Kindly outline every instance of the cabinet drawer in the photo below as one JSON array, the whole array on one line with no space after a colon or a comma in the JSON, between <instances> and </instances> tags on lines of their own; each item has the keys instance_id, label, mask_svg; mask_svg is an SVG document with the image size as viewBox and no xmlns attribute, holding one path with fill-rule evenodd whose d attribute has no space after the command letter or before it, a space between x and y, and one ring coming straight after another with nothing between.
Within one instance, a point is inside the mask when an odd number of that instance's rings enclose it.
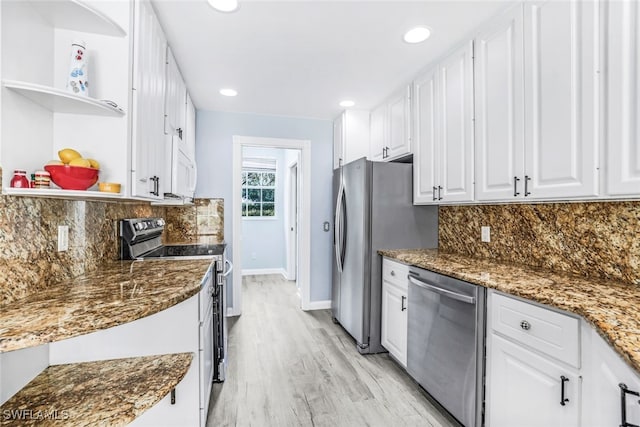
<instances>
[{"instance_id":1,"label":"cabinet drawer","mask_svg":"<svg viewBox=\"0 0 640 427\"><path fill-rule=\"evenodd\" d=\"M580 368L579 335L579 319L566 315L532 304L491 292L490 306L490 325L493 330L512 339L575 367Z\"/></svg>"},{"instance_id":2,"label":"cabinet drawer","mask_svg":"<svg viewBox=\"0 0 640 427\"><path fill-rule=\"evenodd\" d=\"M408 287L408 280L409 268L407 265L403 264L384 258L383 261L383 280L391 283L397 286L406 291Z\"/></svg>"}]
</instances>

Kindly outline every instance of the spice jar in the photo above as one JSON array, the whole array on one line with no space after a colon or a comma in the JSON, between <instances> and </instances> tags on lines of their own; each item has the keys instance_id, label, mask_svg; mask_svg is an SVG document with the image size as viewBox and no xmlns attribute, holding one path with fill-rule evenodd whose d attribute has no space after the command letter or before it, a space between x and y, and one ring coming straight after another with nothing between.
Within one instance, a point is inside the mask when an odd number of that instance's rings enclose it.
<instances>
[{"instance_id":1,"label":"spice jar","mask_svg":"<svg viewBox=\"0 0 640 427\"><path fill-rule=\"evenodd\" d=\"M11 180L10 185L11 187L16 188L29 188L30 184L26 174L26 170L14 170L14 174Z\"/></svg>"},{"instance_id":2,"label":"spice jar","mask_svg":"<svg viewBox=\"0 0 640 427\"><path fill-rule=\"evenodd\" d=\"M34 182L35 184L35 188L50 188L50 176L49 172L45 171L36 171L35 176Z\"/></svg>"}]
</instances>

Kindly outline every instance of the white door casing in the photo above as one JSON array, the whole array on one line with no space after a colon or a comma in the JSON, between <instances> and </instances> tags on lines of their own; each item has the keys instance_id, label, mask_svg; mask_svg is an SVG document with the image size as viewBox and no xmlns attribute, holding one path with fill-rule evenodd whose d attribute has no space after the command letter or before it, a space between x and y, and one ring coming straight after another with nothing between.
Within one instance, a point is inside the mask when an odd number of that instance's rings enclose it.
<instances>
[{"instance_id":1,"label":"white door casing","mask_svg":"<svg viewBox=\"0 0 640 427\"><path fill-rule=\"evenodd\" d=\"M311 142L307 140L284 139L240 136L233 135L233 143L232 168L233 172L232 181L232 229L233 233L232 242L233 247L232 252L235 274L233 274L233 304L228 311L229 316L239 316L242 312L242 272L241 259L242 207L241 196L242 184L241 180L242 162L242 147L260 147L302 150L299 165L300 196L299 225L299 245L298 272L299 289L301 294L301 309L307 310L312 308L310 297L310 250L311 230L310 226L311 208L311 175L310 171L311 161Z\"/></svg>"}]
</instances>

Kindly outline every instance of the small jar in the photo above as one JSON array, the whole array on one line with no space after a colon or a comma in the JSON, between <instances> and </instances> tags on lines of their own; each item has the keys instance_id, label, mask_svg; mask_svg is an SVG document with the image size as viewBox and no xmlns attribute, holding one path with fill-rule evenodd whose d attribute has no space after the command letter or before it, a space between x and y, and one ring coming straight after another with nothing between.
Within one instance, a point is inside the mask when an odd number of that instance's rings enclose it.
<instances>
[{"instance_id":1,"label":"small jar","mask_svg":"<svg viewBox=\"0 0 640 427\"><path fill-rule=\"evenodd\" d=\"M30 187L31 188L35 188L35 174L31 174Z\"/></svg>"},{"instance_id":2,"label":"small jar","mask_svg":"<svg viewBox=\"0 0 640 427\"><path fill-rule=\"evenodd\" d=\"M35 176L34 182L35 184L35 188L50 188L50 176L49 172L45 171L36 171Z\"/></svg>"},{"instance_id":3,"label":"small jar","mask_svg":"<svg viewBox=\"0 0 640 427\"><path fill-rule=\"evenodd\" d=\"M26 174L26 170L14 170L14 174L11 180L10 185L11 187L16 188L30 188L30 184Z\"/></svg>"}]
</instances>

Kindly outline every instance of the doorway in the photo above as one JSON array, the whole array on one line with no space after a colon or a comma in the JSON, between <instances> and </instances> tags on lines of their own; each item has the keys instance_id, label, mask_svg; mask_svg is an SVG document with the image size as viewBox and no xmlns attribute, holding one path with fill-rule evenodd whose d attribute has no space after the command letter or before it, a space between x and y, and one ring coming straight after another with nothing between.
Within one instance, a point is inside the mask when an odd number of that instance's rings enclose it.
<instances>
[{"instance_id":1,"label":"doorway","mask_svg":"<svg viewBox=\"0 0 640 427\"><path fill-rule=\"evenodd\" d=\"M299 211L299 204L298 206L299 197L298 161L294 161L289 167L288 182L288 201L287 205L288 213L288 220L286 225L287 229L288 248L286 276L289 281L297 281L298 247L298 241L299 237L298 233Z\"/></svg>"},{"instance_id":2,"label":"doorway","mask_svg":"<svg viewBox=\"0 0 640 427\"><path fill-rule=\"evenodd\" d=\"M232 304L227 315L236 316L242 314L242 272L248 272L257 274L274 272L269 269L246 268L242 265L251 265L253 252L242 251L246 241L243 228L251 208L251 216L257 217L272 209L271 199L256 199L258 193L254 190L271 191L269 185L251 189L247 184L249 168L243 174L243 150L276 149L295 150L296 156L280 162L283 170L281 180L285 187L284 196L287 201L287 207L281 213L285 225L280 229L285 245L286 266L281 267L282 275L289 280L296 280L300 297L300 308L306 311L310 305L310 213L311 200L310 191L310 140L299 140L233 136L233 147L232 244L231 250L236 274L233 275L231 296ZM269 183L268 159L259 160L254 157L253 164L255 169L251 178L252 182L259 182L257 173ZM274 163L277 170L277 158ZM249 201L249 189L252 195ZM273 219L278 219L276 214Z\"/></svg>"}]
</instances>

